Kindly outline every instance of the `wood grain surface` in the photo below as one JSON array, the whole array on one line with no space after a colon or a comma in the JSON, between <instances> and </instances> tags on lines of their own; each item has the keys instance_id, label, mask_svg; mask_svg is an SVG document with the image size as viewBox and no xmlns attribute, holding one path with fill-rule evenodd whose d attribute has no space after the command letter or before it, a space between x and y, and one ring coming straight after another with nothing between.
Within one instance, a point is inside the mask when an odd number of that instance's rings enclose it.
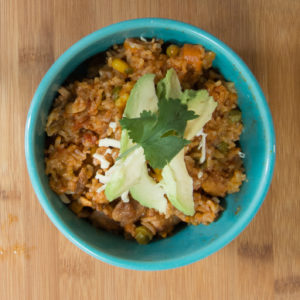
<instances>
[{"instance_id":1,"label":"wood grain surface","mask_svg":"<svg viewBox=\"0 0 300 300\"><path fill-rule=\"evenodd\" d=\"M279 300L300 299L300 150L300 46L300 0L265 0L255 1L225 0L215 1L151 0L147 1L59 0L0 0L0 183L0 300L36 299L40 300L55 299L211 299L274 299ZM72 244L55 228L43 211L33 191L27 172L24 154L24 128L27 112L34 92L44 74L58 56L79 39L99 28L119 21L138 17L166 17L191 23L213 34L226 43L243 58L257 78L268 100L274 119L277 143L277 158L273 181L267 197L258 214L244 232L228 246L210 257L188 266L173 270L157 272L142 272L125 270L105 264L87 255Z\"/></svg>"}]
</instances>

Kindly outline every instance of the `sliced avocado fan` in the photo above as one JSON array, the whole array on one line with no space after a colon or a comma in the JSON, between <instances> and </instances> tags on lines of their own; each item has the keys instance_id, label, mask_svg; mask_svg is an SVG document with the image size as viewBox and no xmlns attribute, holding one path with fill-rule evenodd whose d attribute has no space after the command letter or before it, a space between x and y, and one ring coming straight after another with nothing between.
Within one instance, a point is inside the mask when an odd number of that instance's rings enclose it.
<instances>
[{"instance_id":1,"label":"sliced avocado fan","mask_svg":"<svg viewBox=\"0 0 300 300\"><path fill-rule=\"evenodd\" d=\"M170 202L180 211L187 215L191 215L195 214L193 196L193 181L187 171L184 159L184 150L181 150L162 171L162 181L158 184L148 174L147 165L145 158L143 149L139 147L121 159L108 171L112 174L110 180L105 189L105 194L108 200L112 201L120 196L129 190L133 198L145 207L153 208L162 213L166 213L167 203L164 193L166 193ZM184 138L191 140L203 127L211 118L213 112L216 108L217 104L206 90L195 91L186 89L183 93L175 69L169 69L164 79L157 84L157 94L159 98L163 97L171 101L174 99L180 99L182 103L186 104L189 110L193 110L199 117L195 119L188 121L184 134ZM131 93L126 105L124 116L128 118L138 118L143 110L156 112L158 108L158 99L156 95L154 81L155 74L146 74L137 81ZM130 138L126 130L122 130L120 153L123 153L135 145Z\"/></svg>"},{"instance_id":2,"label":"sliced avocado fan","mask_svg":"<svg viewBox=\"0 0 300 300\"><path fill-rule=\"evenodd\" d=\"M106 187L105 194L108 200L111 201L119 197L125 192L129 190L133 198L141 204L146 207L157 209L160 213L166 213L167 201L164 195L164 191L162 187L154 181L154 179L148 175L147 165L143 151L144 150L140 147L116 163L116 167L109 182ZM124 115L128 118L135 118L140 116L141 112L145 110L153 112L157 111L158 107L157 104L158 100L156 95L154 81L155 74L146 74L139 79L131 92L125 108ZM126 130L122 130L120 153L123 153L131 147L135 145L130 139Z\"/></svg>"}]
</instances>

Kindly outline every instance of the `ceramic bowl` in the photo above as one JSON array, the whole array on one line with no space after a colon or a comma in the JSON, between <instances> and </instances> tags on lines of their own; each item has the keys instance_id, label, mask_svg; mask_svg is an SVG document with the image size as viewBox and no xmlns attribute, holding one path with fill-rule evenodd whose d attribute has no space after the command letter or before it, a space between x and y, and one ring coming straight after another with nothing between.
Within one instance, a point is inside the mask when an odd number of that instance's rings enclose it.
<instances>
[{"instance_id":1,"label":"ceramic bowl","mask_svg":"<svg viewBox=\"0 0 300 300\"><path fill-rule=\"evenodd\" d=\"M240 234L253 218L260 207L266 195L272 178L275 156L275 140L272 119L268 106L262 91L254 76L239 56L221 41L204 31L188 24L172 20L151 18L130 20L105 27L83 38L61 55L45 75L36 91L29 110L25 133L25 150L28 169L32 184L39 200L46 213L57 228L72 242L84 251L98 259L116 266L132 269L145 270L158 270L174 268L192 263L208 256L222 248ZM228 81L234 82L238 93L238 104L241 109L244 126L240 141L242 149L245 154L244 163L247 179L243 184L239 192L226 197L226 209L218 220L208 226L187 226L168 238L155 240L146 246L137 244L134 240L126 240L121 236L97 229L71 212L68 207L63 204L55 193L50 189L45 171L44 157L45 127L47 116L59 87L75 68L84 61L95 54L105 51L114 44L122 43L127 37L141 37L149 38L153 37L181 44L185 43L200 44L217 54L213 66L218 68Z\"/></svg>"}]
</instances>

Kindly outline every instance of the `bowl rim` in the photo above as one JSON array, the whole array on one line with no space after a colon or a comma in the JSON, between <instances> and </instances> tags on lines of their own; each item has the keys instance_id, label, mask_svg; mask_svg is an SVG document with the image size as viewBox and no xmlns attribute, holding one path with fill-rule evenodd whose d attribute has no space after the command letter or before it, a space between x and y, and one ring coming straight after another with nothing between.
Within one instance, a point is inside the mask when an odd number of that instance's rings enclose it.
<instances>
[{"instance_id":1,"label":"bowl rim","mask_svg":"<svg viewBox=\"0 0 300 300\"><path fill-rule=\"evenodd\" d=\"M214 253L224 247L240 234L246 227L254 217L263 202L269 188L273 175L275 160L275 137L272 117L264 95L257 81L251 71L237 54L220 40L203 30L192 25L179 21L169 19L157 18L142 18L128 20L113 24L102 28L84 37L74 44L61 55L54 63L43 77L34 95L28 112L25 130L25 153L28 172L35 192L41 205L52 222L72 243L90 255L112 265L129 269L138 270L163 270L170 269L190 264L206 257ZM51 206L44 191L38 172L33 149L34 131L37 121L38 113L41 103L40 99L44 98L49 86L60 70L68 64L72 57L79 53L85 48L100 38L105 36L114 34L125 28L130 29L138 27L160 28L166 26L172 30L193 32L217 47L222 50L222 54L232 61L243 76L248 85L251 89L263 120L267 153L263 176L252 199L251 203L241 219L240 217L229 230L206 246L201 249L196 249L191 253L178 258L171 258L153 262L137 261L133 259L126 259L105 253L89 244L79 237L76 233L66 228L64 222L54 210Z\"/></svg>"}]
</instances>

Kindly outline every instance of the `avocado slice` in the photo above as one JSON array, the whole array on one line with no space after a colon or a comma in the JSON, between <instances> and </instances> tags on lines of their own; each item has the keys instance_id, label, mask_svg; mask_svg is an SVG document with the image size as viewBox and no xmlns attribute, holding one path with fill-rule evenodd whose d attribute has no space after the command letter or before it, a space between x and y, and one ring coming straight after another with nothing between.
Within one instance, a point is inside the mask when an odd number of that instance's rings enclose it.
<instances>
[{"instance_id":1,"label":"avocado slice","mask_svg":"<svg viewBox=\"0 0 300 300\"><path fill-rule=\"evenodd\" d=\"M142 167L142 173L139 182L135 185L130 188L130 192L133 198L141 204L146 207L153 208L157 210L161 213L166 213L167 205L167 201L164 196L165 192L163 188L160 184L157 184L151 176L149 176L146 163Z\"/></svg>"},{"instance_id":2,"label":"avocado slice","mask_svg":"<svg viewBox=\"0 0 300 300\"><path fill-rule=\"evenodd\" d=\"M116 168L105 190L105 194L108 200L111 201L121 196L121 194L129 190L133 198L141 204L147 207L156 209L162 213L166 213L167 201L165 197L163 188L155 182L153 178L148 175L146 160L142 148L138 148L120 161L116 163ZM127 102L126 107L124 112L124 116L131 118L139 117L140 113L145 110L150 111L157 111L158 106L157 105L158 100L156 95L154 81L155 74L146 74L138 80L133 89ZM121 146L120 153L122 153L134 145L129 136L127 131L123 129L121 137Z\"/></svg>"},{"instance_id":3,"label":"avocado slice","mask_svg":"<svg viewBox=\"0 0 300 300\"><path fill-rule=\"evenodd\" d=\"M125 108L123 116L129 118L136 118L140 116L141 112L145 110L150 111L157 111L157 104L158 100L156 94L154 82L155 74L145 74L137 81L133 88L131 92Z\"/></svg>"},{"instance_id":4,"label":"avocado slice","mask_svg":"<svg viewBox=\"0 0 300 300\"><path fill-rule=\"evenodd\" d=\"M155 89L154 81L155 75L153 74L146 74L140 78L136 83L133 88L131 92L124 111L123 116L129 118L135 118L139 117L144 110L149 111L153 111L151 112L157 111L158 105L157 107L158 100ZM130 140L127 130L122 130L121 141L120 153L124 152L135 144Z\"/></svg>"},{"instance_id":5,"label":"avocado slice","mask_svg":"<svg viewBox=\"0 0 300 300\"><path fill-rule=\"evenodd\" d=\"M132 153L121 160L116 162L116 163L110 170L112 173L109 183L106 185L105 192L106 197L110 202L117 198L121 196L124 192L128 191L131 186L135 184L139 181L141 175L140 171L145 163L145 159L143 149L140 147L132 152Z\"/></svg>"},{"instance_id":6,"label":"avocado slice","mask_svg":"<svg viewBox=\"0 0 300 300\"><path fill-rule=\"evenodd\" d=\"M158 105L157 107L158 99L156 95L154 82L155 74L146 74L140 78L136 83L133 88L131 92L124 111L123 116L129 118L135 118L139 117L143 110L151 111L157 111ZM122 130L121 141L120 153L123 153L135 144L130 140L127 130Z\"/></svg>"},{"instance_id":7,"label":"avocado slice","mask_svg":"<svg viewBox=\"0 0 300 300\"><path fill-rule=\"evenodd\" d=\"M193 190L193 179L189 175L185 165L184 156L184 150L181 150L172 160L168 165L163 168L162 175L163 179L161 183L167 195L169 200L178 210L182 212L186 215L194 215L195 211L194 209Z\"/></svg>"},{"instance_id":8,"label":"avocado slice","mask_svg":"<svg viewBox=\"0 0 300 300\"><path fill-rule=\"evenodd\" d=\"M193 120L188 120L184 135L185 139L191 140L204 126L212 117L214 111L217 106L217 102L214 101L213 97L208 94L207 90L200 90L193 94L193 98L188 99L187 103L188 109L194 111L199 117Z\"/></svg>"},{"instance_id":9,"label":"avocado slice","mask_svg":"<svg viewBox=\"0 0 300 300\"><path fill-rule=\"evenodd\" d=\"M125 152L128 149L134 145L134 143L130 140L127 130L122 130L120 144L120 152L121 154Z\"/></svg>"},{"instance_id":10,"label":"avocado slice","mask_svg":"<svg viewBox=\"0 0 300 300\"><path fill-rule=\"evenodd\" d=\"M160 80L157 86L157 92L158 98L162 98L163 97L167 99L176 99L180 98L181 94L182 94L181 89L180 81L179 80L176 72L173 68L168 70L164 79Z\"/></svg>"},{"instance_id":11,"label":"avocado slice","mask_svg":"<svg viewBox=\"0 0 300 300\"><path fill-rule=\"evenodd\" d=\"M184 136L187 139L192 139L202 128L206 122L210 120L213 112L217 104L208 94L206 90L195 91L193 90L187 90L182 93L180 88L178 86L179 81L176 72L172 69L168 71L166 76L158 85L158 90L160 91L160 95L166 96L168 99L172 99L171 95L175 98L181 99L182 103L187 104L188 108L200 116L193 120L188 121ZM182 150L172 159L170 163L163 168L162 175L163 179L162 184L170 202L180 211L187 215L194 215L195 211L194 209L193 192L193 181L187 171L184 159L184 150Z\"/></svg>"}]
</instances>

